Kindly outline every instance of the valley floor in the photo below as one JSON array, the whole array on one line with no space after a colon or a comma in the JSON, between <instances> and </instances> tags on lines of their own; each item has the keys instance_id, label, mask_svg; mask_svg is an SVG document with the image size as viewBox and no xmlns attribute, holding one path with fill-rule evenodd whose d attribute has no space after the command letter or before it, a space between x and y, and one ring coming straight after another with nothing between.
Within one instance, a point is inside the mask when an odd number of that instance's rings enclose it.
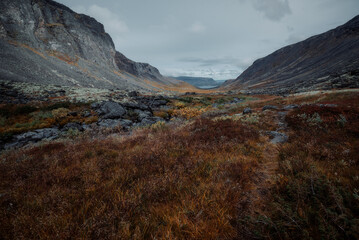
<instances>
[{"instance_id":1,"label":"valley floor","mask_svg":"<svg viewBox=\"0 0 359 240\"><path fill-rule=\"evenodd\" d=\"M223 94L196 94L150 100L166 102L151 110L151 118L156 118L155 123L145 124L138 114L126 112L118 127L99 127L98 122L103 116L88 103L61 102L63 97L53 97L58 103L50 102L36 103L32 100L25 103L0 105L0 131L1 141L9 141L11 137L41 128L56 125L60 130L68 123L85 124L94 126L83 131L67 128L60 137L2 151L0 157L0 239L234 239L359 239L359 94L355 91L330 91L284 97L263 95ZM120 126L125 120L133 122L130 127ZM91 114L84 117L85 111Z\"/></svg>"}]
</instances>

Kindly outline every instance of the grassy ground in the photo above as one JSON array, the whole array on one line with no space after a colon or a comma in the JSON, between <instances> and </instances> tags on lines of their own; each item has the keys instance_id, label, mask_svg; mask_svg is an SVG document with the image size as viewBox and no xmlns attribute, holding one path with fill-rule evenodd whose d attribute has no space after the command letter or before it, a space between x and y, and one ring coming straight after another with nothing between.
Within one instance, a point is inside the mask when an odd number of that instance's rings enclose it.
<instances>
[{"instance_id":1,"label":"grassy ground","mask_svg":"<svg viewBox=\"0 0 359 240\"><path fill-rule=\"evenodd\" d=\"M166 124L160 123L128 133L113 134L101 137L88 133L73 140L62 139L55 142L39 144L26 148L2 153L0 164L0 238L9 239L250 239L359 239L359 95L355 93L326 93L308 96L304 95L291 97L202 95L186 96L170 103L171 109L154 113L162 116L167 115L176 119ZM278 129L278 110L261 111L262 106L270 104L280 107L294 103L306 103L311 104L289 111L285 118L289 126L284 130L289 136L289 142L282 144L272 145L264 132ZM254 112L248 116L237 115L249 106ZM228 104L235 98L244 99L242 103ZM337 104L333 106L317 106L312 103ZM68 106L68 108L87 108L83 106Z\"/></svg>"}]
</instances>

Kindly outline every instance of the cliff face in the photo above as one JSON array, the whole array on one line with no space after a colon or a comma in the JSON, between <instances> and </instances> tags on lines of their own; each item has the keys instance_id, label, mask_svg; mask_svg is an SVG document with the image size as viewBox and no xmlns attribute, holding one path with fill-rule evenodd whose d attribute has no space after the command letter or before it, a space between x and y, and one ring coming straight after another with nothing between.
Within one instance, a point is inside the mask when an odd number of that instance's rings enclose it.
<instances>
[{"instance_id":1,"label":"cliff face","mask_svg":"<svg viewBox=\"0 0 359 240\"><path fill-rule=\"evenodd\" d=\"M227 88L237 88L256 93L273 93L278 94L322 89L341 88L359 87L359 15L347 23L341 26L327 32L310 38L304 41L285 47L263 58L257 60L235 80L226 82L225 84Z\"/></svg>"},{"instance_id":2,"label":"cliff face","mask_svg":"<svg viewBox=\"0 0 359 240\"><path fill-rule=\"evenodd\" d=\"M73 85L90 87L131 89L154 89L148 82L173 85L173 80L169 81L159 73L157 69L148 64L133 62L117 51L111 38L105 31L104 26L93 18L82 14L78 14L65 6L50 0L0 0L0 79L41 83L46 84Z\"/></svg>"}]
</instances>

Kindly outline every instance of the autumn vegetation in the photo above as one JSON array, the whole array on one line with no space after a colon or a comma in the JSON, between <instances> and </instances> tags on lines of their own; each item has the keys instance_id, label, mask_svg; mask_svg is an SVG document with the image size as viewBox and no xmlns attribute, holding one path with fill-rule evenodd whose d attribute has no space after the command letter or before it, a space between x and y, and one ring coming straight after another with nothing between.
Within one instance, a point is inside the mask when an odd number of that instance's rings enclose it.
<instances>
[{"instance_id":1,"label":"autumn vegetation","mask_svg":"<svg viewBox=\"0 0 359 240\"><path fill-rule=\"evenodd\" d=\"M86 132L73 139L65 138L0 153L0 239L359 239L359 96L357 92L335 92L285 97L268 96L214 95L209 94L185 96L169 102L170 109L155 111L155 115L173 119L166 123L159 122L151 126L134 129L130 132L102 133ZM52 114L48 118L40 119L38 124L45 124L49 121L70 122L74 119L84 121L81 116L56 115L56 111L88 111L88 105L68 105L57 106L47 105L37 109L30 106L4 106L0 108L4 121L0 129L2 133L14 131L17 120L21 124L32 122L35 114ZM303 104L298 108L288 110L284 120L288 125L284 131L290 136L287 143L273 145L265 132L277 129L279 109L262 111L264 105L275 105L280 109L289 104ZM254 113L247 115L240 115L245 107L251 107ZM235 97L244 100L240 103L229 104ZM23 108L19 114L14 114L19 107Z\"/></svg>"}]
</instances>

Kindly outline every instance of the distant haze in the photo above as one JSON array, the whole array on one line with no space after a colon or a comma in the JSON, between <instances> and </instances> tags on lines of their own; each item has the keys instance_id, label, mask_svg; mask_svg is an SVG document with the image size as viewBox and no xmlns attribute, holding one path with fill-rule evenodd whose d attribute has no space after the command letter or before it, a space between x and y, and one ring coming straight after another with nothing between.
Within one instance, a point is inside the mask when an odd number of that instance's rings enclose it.
<instances>
[{"instance_id":1,"label":"distant haze","mask_svg":"<svg viewBox=\"0 0 359 240\"><path fill-rule=\"evenodd\" d=\"M100 1L90 0L57 0L75 11L89 15L95 18L105 26L105 30L111 35L118 50L132 60L149 63L159 69L162 74L173 76L184 76L209 77L217 80L234 79L258 58L263 57L286 45L300 41L343 24L359 13L359 0L104 0Z\"/></svg>"}]
</instances>

